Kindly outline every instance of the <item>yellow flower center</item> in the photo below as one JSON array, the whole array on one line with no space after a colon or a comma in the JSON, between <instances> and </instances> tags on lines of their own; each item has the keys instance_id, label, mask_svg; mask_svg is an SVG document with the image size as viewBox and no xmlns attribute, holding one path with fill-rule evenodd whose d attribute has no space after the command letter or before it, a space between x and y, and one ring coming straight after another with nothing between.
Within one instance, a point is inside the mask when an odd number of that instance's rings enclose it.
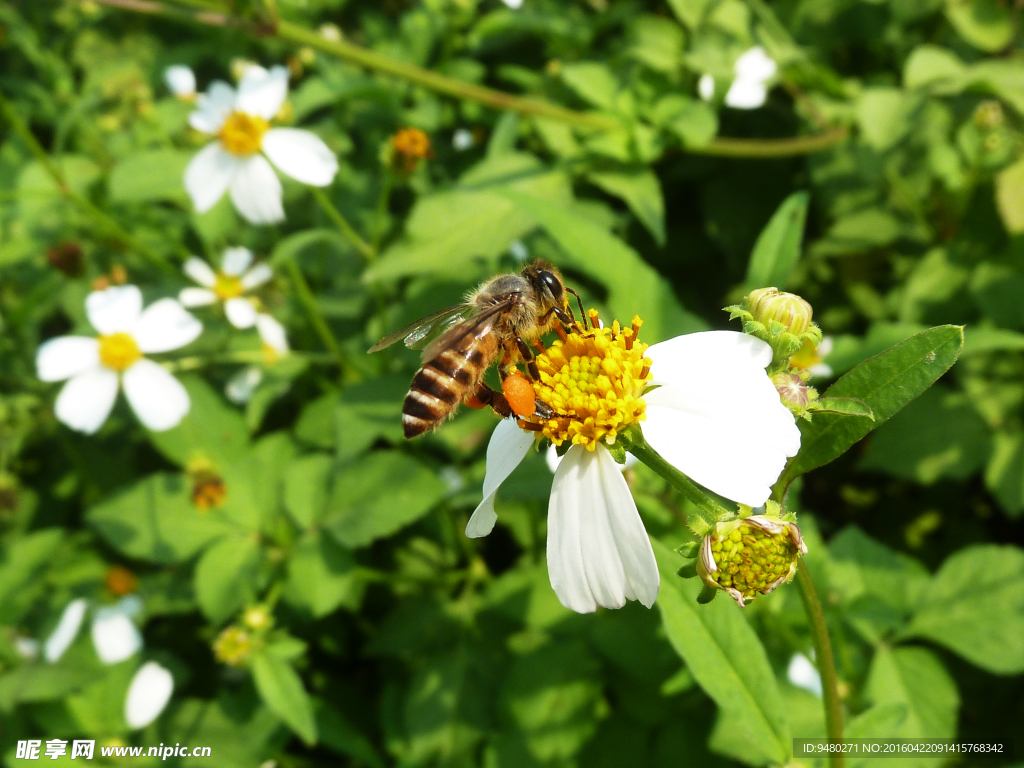
<instances>
[{"instance_id":1,"label":"yellow flower center","mask_svg":"<svg viewBox=\"0 0 1024 768\"><path fill-rule=\"evenodd\" d=\"M557 341L536 359L541 381L534 383L537 398L548 405L556 414L550 419L528 419L530 425L557 445L567 440L593 451L600 440L613 443L618 432L631 424L644 420L646 406L641 396L650 378L651 361L643 356L649 346L636 340L642 322L637 315L629 328L620 328L617 320L609 327L584 330L578 327L563 341ZM593 325L597 324L597 311L591 310L589 314Z\"/></svg>"},{"instance_id":2,"label":"yellow flower center","mask_svg":"<svg viewBox=\"0 0 1024 768\"><path fill-rule=\"evenodd\" d=\"M814 344L810 339L806 339L802 346L790 359L790 364L802 370L808 369L822 362L822 358Z\"/></svg>"},{"instance_id":3,"label":"yellow flower center","mask_svg":"<svg viewBox=\"0 0 1024 768\"><path fill-rule=\"evenodd\" d=\"M233 154L245 156L254 154L260 149L263 135L269 128L269 124L264 118L237 111L231 113L226 119L219 133L220 138L225 148Z\"/></svg>"},{"instance_id":4,"label":"yellow flower center","mask_svg":"<svg viewBox=\"0 0 1024 768\"><path fill-rule=\"evenodd\" d=\"M119 332L107 335L100 335L99 340L99 354L100 362L106 367L118 372L124 372L143 356L135 340L127 333Z\"/></svg>"},{"instance_id":5,"label":"yellow flower center","mask_svg":"<svg viewBox=\"0 0 1024 768\"><path fill-rule=\"evenodd\" d=\"M238 276L228 275L221 272L217 272L216 281L212 289L218 298L224 301L241 296L245 290L241 280Z\"/></svg>"}]
</instances>

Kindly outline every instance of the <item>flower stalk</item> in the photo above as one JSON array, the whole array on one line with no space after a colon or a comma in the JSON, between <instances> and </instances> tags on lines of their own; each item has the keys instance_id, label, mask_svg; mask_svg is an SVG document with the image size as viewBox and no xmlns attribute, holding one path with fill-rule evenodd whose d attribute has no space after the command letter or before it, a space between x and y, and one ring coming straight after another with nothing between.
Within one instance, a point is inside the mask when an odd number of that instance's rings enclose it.
<instances>
[{"instance_id":1,"label":"flower stalk","mask_svg":"<svg viewBox=\"0 0 1024 768\"><path fill-rule=\"evenodd\" d=\"M328 195L322 188L310 187L310 191L317 203L338 228L341 233L367 261L373 261L378 253L376 247L365 241L331 201Z\"/></svg>"},{"instance_id":2,"label":"flower stalk","mask_svg":"<svg viewBox=\"0 0 1024 768\"><path fill-rule=\"evenodd\" d=\"M325 347L331 354L337 364L344 369L346 362L344 355L334 335L326 321L308 283L294 259L289 259L287 265L289 276L294 284L297 296L305 309L310 321Z\"/></svg>"}]
</instances>

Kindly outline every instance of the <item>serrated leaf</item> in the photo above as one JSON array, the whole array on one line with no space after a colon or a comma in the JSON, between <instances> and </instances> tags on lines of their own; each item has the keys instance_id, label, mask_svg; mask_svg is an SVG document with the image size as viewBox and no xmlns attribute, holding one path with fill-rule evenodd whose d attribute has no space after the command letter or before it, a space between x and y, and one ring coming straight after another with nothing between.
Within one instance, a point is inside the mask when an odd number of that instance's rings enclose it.
<instances>
[{"instance_id":1,"label":"serrated leaf","mask_svg":"<svg viewBox=\"0 0 1024 768\"><path fill-rule=\"evenodd\" d=\"M812 422L800 421L801 449L797 456L791 460L779 481L784 487L797 477L837 458L927 389L954 364L963 345L963 327L949 325L936 327L916 335L865 361L843 376L824 393L824 397L855 397L865 402L873 411L876 420L854 419L839 415L819 414Z\"/></svg>"},{"instance_id":2,"label":"serrated leaf","mask_svg":"<svg viewBox=\"0 0 1024 768\"><path fill-rule=\"evenodd\" d=\"M304 687L301 679L289 663L272 654L264 652L254 654L251 668L256 687L264 703L279 717L308 745L316 744L318 734L316 721L311 700Z\"/></svg>"},{"instance_id":3,"label":"serrated leaf","mask_svg":"<svg viewBox=\"0 0 1024 768\"><path fill-rule=\"evenodd\" d=\"M728 710L733 722L744 726L735 730L729 754L745 762L783 764L790 759L792 743L782 698L762 644L733 601L724 598L700 607L696 601L703 585L699 580L682 580L674 573L685 561L657 540L652 541L661 577L661 591L657 600L668 639L698 683L722 710Z\"/></svg>"},{"instance_id":4,"label":"serrated leaf","mask_svg":"<svg viewBox=\"0 0 1024 768\"><path fill-rule=\"evenodd\" d=\"M800 191L792 194L782 202L756 241L747 270L746 283L747 290L773 286L783 290L789 276L799 257L810 197L807 192Z\"/></svg>"}]
</instances>

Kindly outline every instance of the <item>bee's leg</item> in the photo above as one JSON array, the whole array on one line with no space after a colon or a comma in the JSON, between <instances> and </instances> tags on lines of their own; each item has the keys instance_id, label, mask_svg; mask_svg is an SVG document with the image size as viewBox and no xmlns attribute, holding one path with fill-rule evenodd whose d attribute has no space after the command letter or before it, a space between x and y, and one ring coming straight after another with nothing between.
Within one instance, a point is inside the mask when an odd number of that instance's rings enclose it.
<instances>
[{"instance_id":1,"label":"bee's leg","mask_svg":"<svg viewBox=\"0 0 1024 768\"><path fill-rule=\"evenodd\" d=\"M550 320L553 314L564 326L571 328L575 321L571 314L558 307L554 307L538 318L538 324L542 325L546 325Z\"/></svg>"},{"instance_id":2,"label":"bee's leg","mask_svg":"<svg viewBox=\"0 0 1024 768\"><path fill-rule=\"evenodd\" d=\"M471 407L480 408L490 407L502 418L506 418L513 415L512 409L504 395L494 390L484 382L480 382L475 392L471 396L464 401Z\"/></svg>"},{"instance_id":3,"label":"bee's leg","mask_svg":"<svg viewBox=\"0 0 1024 768\"><path fill-rule=\"evenodd\" d=\"M524 362L527 368L527 372L534 381L539 381L540 377L538 368L533 351L530 347L521 337L517 336L515 341L518 351Z\"/></svg>"}]
</instances>

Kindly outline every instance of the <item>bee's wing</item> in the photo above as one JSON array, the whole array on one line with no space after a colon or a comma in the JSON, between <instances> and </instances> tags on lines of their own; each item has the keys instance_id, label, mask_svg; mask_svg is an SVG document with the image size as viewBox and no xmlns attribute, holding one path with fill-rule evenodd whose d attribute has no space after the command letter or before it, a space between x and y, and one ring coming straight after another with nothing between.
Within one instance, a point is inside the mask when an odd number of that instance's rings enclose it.
<instances>
[{"instance_id":1,"label":"bee's wing","mask_svg":"<svg viewBox=\"0 0 1024 768\"><path fill-rule=\"evenodd\" d=\"M470 335L482 336L489 333L495 322L502 312L515 305L520 300L520 293L510 293L496 298L495 302L482 308L473 308L473 314L452 327L429 344L424 351L422 357L424 362L434 359L444 350L457 346L463 339Z\"/></svg>"},{"instance_id":2,"label":"bee's wing","mask_svg":"<svg viewBox=\"0 0 1024 768\"><path fill-rule=\"evenodd\" d=\"M406 346L415 349L420 349L445 332L469 314L474 312L474 308L466 304L459 304L441 310L419 319L400 329L384 337L369 349L367 353L374 353L402 340Z\"/></svg>"}]
</instances>

